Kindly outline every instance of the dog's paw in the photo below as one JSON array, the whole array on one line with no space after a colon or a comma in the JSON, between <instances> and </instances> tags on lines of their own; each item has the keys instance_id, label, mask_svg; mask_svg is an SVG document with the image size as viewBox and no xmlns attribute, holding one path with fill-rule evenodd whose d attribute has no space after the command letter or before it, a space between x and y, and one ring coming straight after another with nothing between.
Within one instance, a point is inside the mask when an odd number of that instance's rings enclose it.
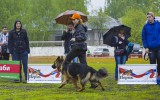
<instances>
[{"instance_id":1,"label":"dog's paw","mask_svg":"<svg viewBox=\"0 0 160 100\"><path fill-rule=\"evenodd\" d=\"M81 89L81 88L77 86L76 88L77 90L80 89Z\"/></svg>"},{"instance_id":2,"label":"dog's paw","mask_svg":"<svg viewBox=\"0 0 160 100\"><path fill-rule=\"evenodd\" d=\"M62 88L62 85L58 87L58 88Z\"/></svg>"},{"instance_id":3,"label":"dog's paw","mask_svg":"<svg viewBox=\"0 0 160 100\"><path fill-rule=\"evenodd\" d=\"M81 92L85 89L81 88L83 89L77 89L77 92Z\"/></svg>"}]
</instances>

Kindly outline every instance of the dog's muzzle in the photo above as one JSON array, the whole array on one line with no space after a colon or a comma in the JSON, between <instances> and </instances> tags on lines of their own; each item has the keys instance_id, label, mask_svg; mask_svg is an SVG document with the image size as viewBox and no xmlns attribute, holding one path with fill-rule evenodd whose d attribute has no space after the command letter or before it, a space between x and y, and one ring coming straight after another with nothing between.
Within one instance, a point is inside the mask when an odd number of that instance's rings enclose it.
<instances>
[{"instance_id":1,"label":"dog's muzzle","mask_svg":"<svg viewBox=\"0 0 160 100\"><path fill-rule=\"evenodd\" d=\"M54 65L51 66L53 67L51 68L56 69L56 66Z\"/></svg>"}]
</instances>

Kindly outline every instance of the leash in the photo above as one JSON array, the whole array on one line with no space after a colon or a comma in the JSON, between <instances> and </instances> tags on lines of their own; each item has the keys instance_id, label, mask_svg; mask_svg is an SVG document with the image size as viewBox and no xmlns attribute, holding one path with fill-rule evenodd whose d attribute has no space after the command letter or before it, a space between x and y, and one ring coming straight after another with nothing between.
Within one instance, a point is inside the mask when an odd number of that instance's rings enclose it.
<instances>
[{"instance_id":1,"label":"leash","mask_svg":"<svg viewBox=\"0 0 160 100\"><path fill-rule=\"evenodd\" d=\"M145 61L147 61L149 57L149 55L148 54L153 52L148 52L150 53L145 53L143 58L144 58Z\"/></svg>"},{"instance_id":2,"label":"leash","mask_svg":"<svg viewBox=\"0 0 160 100\"><path fill-rule=\"evenodd\" d=\"M148 53L145 53L144 56L144 60L147 61L148 59ZM146 57L147 55L147 59Z\"/></svg>"}]
</instances>

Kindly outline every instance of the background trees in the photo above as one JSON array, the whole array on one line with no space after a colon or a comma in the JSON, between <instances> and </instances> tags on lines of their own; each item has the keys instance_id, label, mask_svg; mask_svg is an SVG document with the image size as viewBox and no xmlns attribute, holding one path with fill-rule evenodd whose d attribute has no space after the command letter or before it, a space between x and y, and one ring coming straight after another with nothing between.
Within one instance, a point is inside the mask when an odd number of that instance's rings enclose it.
<instances>
[{"instance_id":1,"label":"background trees","mask_svg":"<svg viewBox=\"0 0 160 100\"><path fill-rule=\"evenodd\" d=\"M54 19L58 14L67 10L70 9L78 10L84 12L85 14L89 14L87 11L87 5L89 5L91 1L92 0L0 0L0 27L4 26L2 25L7 25L9 30L13 28L14 21L17 19L21 20L23 24L23 27L26 28L29 34L29 37L31 41L42 40L47 40L51 36L49 35L54 33L54 30L59 29L64 27L64 26L56 24ZM106 29L105 21L107 21L105 17L109 15L109 16L121 21L122 23L127 25L132 28L132 37L130 37L130 41L137 43L141 43L141 32L142 28L145 23L146 19L146 16L145 16L148 11L151 11L155 13L155 15L159 16L160 11L159 9L160 5L160 1L158 0L106 0L106 5L104 10L100 9L101 10L94 11L94 14L96 11L98 17L89 19L89 23L92 28L95 29ZM102 30L98 31L99 37L100 39L102 36Z\"/></svg>"},{"instance_id":2,"label":"background trees","mask_svg":"<svg viewBox=\"0 0 160 100\"><path fill-rule=\"evenodd\" d=\"M160 1L158 0L105 0L107 1L107 5L106 6L105 13L106 13L110 16L116 19L122 20L121 21L122 23L128 25L130 28L131 26L132 33L132 37L128 38L131 39L129 40L133 42L142 44L141 39L141 32L142 28L146 21L146 13L150 11L154 12L155 14L155 15L159 16L160 14L159 15L160 10L159 9L160 5Z\"/></svg>"},{"instance_id":3,"label":"background trees","mask_svg":"<svg viewBox=\"0 0 160 100\"><path fill-rule=\"evenodd\" d=\"M15 20L18 19L22 21L23 27L27 29L29 35L29 39L32 41L39 40L48 40L49 36L53 33L55 29L62 27L61 25L55 25L55 23L54 18L60 13L66 10L71 9L82 11L82 12L87 13L87 9L85 4L85 0L84 1L82 0L76 1L78 0L0 0L1 7L0 8L0 26L7 25L8 27L8 29L12 29Z\"/></svg>"}]
</instances>

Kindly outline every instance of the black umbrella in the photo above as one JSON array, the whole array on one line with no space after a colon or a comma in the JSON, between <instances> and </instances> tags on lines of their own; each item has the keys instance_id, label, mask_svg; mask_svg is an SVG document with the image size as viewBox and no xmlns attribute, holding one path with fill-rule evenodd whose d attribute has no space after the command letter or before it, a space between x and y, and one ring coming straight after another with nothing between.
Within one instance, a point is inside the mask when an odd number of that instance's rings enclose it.
<instances>
[{"instance_id":1,"label":"black umbrella","mask_svg":"<svg viewBox=\"0 0 160 100\"><path fill-rule=\"evenodd\" d=\"M127 26L123 25L118 25L120 26L116 26L108 30L103 36L103 43L108 45L111 46L112 46L113 40L113 38L115 35L116 37L119 30L124 30L124 34L126 39L128 39L131 35L131 28Z\"/></svg>"}]
</instances>

